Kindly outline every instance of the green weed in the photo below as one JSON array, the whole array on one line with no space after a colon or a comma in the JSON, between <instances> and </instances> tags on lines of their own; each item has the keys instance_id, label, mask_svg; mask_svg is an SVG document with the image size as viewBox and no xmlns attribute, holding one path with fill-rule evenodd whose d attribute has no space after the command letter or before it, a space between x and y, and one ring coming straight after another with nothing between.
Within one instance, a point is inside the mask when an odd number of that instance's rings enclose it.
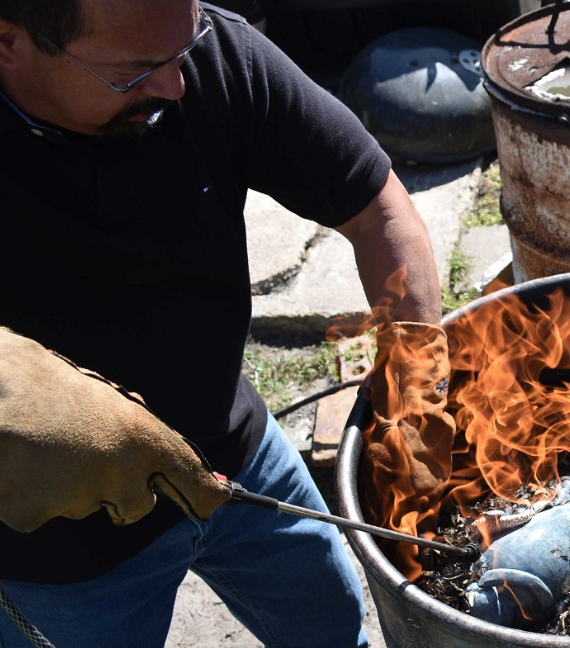
<instances>
[{"instance_id":1,"label":"green weed","mask_svg":"<svg viewBox=\"0 0 570 648\"><path fill-rule=\"evenodd\" d=\"M320 344L294 351L283 348L269 350L254 344L246 346L242 371L251 381L272 412L290 405L294 394L304 391L317 379L324 379L332 383L339 381L336 359L336 344L324 342Z\"/></svg>"},{"instance_id":2,"label":"green weed","mask_svg":"<svg viewBox=\"0 0 570 648\"><path fill-rule=\"evenodd\" d=\"M471 266L471 261L469 257L458 249L453 252L449 262L450 266L450 285L452 287L466 279Z\"/></svg>"},{"instance_id":3,"label":"green weed","mask_svg":"<svg viewBox=\"0 0 570 648\"><path fill-rule=\"evenodd\" d=\"M498 162L493 162L481 175L478 190L474 207L470 214L466 217L464 223L466 227L488 226L502 223L503 219L500 209L500 194L502 184L500 174L500 170Z\"/></svg>"},{"instance_id":4,"label":"green weed","mask_svg":"<svg viewBox=\"0 0 570 648\"><path fill-rule=\"evenodd\" d=\"M456 293L449 286L442 286L441 289L442 315L445 315L461 307L479 297L479 293L474 288L468 291Z\"/></svg>"},{"instance_id":5,"label":"green weed","mask_svg":"<svg viewBox=\"0 0 570 648\"><path fill-rule=\"evenodd\" d=\"M449 285L441 287L442 314L444 315L464 305L479 296L478 291L474 288L465 291L457 290L457 286L460 286L468 276L471 264L471 259L457 248L453 253L449 261L450 267Z\"/></svg>"}]
</instances>

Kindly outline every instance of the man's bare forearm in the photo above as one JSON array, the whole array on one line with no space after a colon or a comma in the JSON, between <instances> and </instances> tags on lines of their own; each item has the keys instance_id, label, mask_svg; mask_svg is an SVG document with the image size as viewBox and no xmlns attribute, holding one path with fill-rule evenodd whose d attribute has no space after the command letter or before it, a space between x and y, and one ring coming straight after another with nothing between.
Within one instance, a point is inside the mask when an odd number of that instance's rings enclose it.
<instances>
[{"instance_id":1,"label":"man's bare forearm","mask_svg":"<svg viewBox=\"0 0 570 648\"><path fill-rule=\"evenodd\" d=\"M413 205L407 192L392 170L385 186L362 212L336 229L352 243L361 280L367 297L377 321L415 321L436 324L441 321L441 299L439 279L428 232L424 222Z\"/></svg>"}]
</instances>

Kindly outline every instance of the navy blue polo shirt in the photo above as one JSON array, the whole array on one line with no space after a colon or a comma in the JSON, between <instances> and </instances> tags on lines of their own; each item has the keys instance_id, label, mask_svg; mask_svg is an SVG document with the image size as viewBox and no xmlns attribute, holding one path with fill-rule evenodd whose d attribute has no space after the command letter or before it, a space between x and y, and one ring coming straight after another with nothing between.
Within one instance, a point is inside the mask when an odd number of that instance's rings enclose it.
<instances>
[{"instance_id":1,"label":"navy blue polo shirt","mask_svg":"<svg viewBox=\"0 0 570 648\"><path fill-rule=\"evenodd\" d=\"M0 199L3 205L0 244L0 323L141 394L157 416L201 447L213 469L232 477L257 449L265 428L267 411L252 385L241 374L242 358L251 316L251 300L243 209L248 187L268 193L293 212L334 228L360 212L384 184L391 164L357 120L341 103L309 80L282 52L236 16L208 5L214 28L196 47L183 67L187 90L185 95L146 136L131 140L94 138L28 122L5 101L0 101ZM73 582L95 577L137 552L183 516L179 508L162 498L153 512L137 523L118 530L103 511L80 521L56 519L32 534L18 534L0 523L0 578L46 582Z\"/></svg>"}]
</instances>

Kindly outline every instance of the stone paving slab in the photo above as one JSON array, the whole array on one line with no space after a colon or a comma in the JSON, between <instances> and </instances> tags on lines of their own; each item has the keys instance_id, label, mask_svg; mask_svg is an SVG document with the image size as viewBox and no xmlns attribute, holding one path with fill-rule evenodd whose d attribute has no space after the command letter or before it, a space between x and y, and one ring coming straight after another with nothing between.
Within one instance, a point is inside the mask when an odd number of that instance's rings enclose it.
<instances>
[{"instance_id":1,"label":"stone paving slab","mask_svg":"<svg viewBox=\"0 0 570 648\"><path fill-rule=\"evenodd\" d=\"M249 191L245 208L247 219L247 241L250 258L250 271L252 287L257 293L273 289L300 270L307 248L318 232L318 224L298 217L268 196L254 191Z\"/></svg>"},{"instance_id":2,"label":"stone paving slab","mask_svg":"<svg viewBox=\"0 0 570 648\"><path fill-rule=\"evenodd\" d=\"M449 279L449 260L460 237L463 216L473 207L481 170L481 159L451 165L431 166L421 165L396 167L395 171L410 195L415 206L426 223L430 235L440 281L443 285Z\"/></svg>"},{"instance_id":3,"label":"stone paving slab","mask_svg":"<svg viewBox=\"0 0 570 648\"><path fill-rule=\"evenodd\" d=\"M302 320L319 319L368 312L368 306L358 273L351 245L343 236L328 228L323 228L321 234L307 251L306 258L301 270L287 285L285 289L265 295L255 296L253 300L253 319L261 319L287 322L290 318L298 318Z\"/></svg>"},{"instance_id":4,"label":"stone paving slab","mask_svg":"<svg viewBox=\"0 0 570 648\"><path fill-rule=\"evenodd\" d=\"M460 243L461 250L469 258L470 266L466 280L457 286L456 290L468 290L474 287L481 292L485 285L505 268L512 260L509 231L505 224L472 228L462 233Z\"/></svg>"},{"instance_id":5,"label":"stone paving slab","mask_svg":"<svg viewBox=\"0 0 570 648\"><path fill-rule=\"evenodd\" d=\"M351 244L333 229L321 228L318 236L309 228L307 234L300 234L293 248L299 249L299 240L305 238L305 249L300 268L274 290L253 296L253 312L252 331L282 328L325 334L330 318L340 318L355 321L369 315L369 308L359 279ZM449 260L460 234L462 216L472 207L480 171L480 160L458 164L434 167L418 166L403 166L395 169L428 227L441 283L449 277ZM268 248L281 238L279 218L266 218L257 211L268 209L276 216L287 217L286 229L306 228L303 220L285 213L285 209L267 197L260 199L253 195L248 203L245 216L248 228L256 230L250 245L250 264L257 283L264 281L264 274L288 276L284 264L291 263L289 256L283 263L275 253L274 264L270 271L264 270Z\"/></svg>"}]
</instances>

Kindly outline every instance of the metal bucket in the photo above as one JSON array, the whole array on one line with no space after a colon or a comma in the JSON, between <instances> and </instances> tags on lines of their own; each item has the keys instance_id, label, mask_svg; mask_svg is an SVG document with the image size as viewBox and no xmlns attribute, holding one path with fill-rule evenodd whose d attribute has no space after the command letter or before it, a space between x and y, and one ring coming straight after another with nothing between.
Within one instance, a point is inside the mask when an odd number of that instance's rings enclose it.
<instances>
[{"instance_id":1,"label":"metal bucket","mask_svg":"<svg viewBox=\"0 0 570 648\"><path fill-rule=\"evenodd\" d=\"M541 648L570 647L570 638L516 630L485 622L453 609L431 597L409 581L390 563L369 534L346 529L347 539L364 569L375 604L387 648L498 648L530 647ZM342 516L364 521L357 490L357 477L362 444L361 430L363 421L367 420L363 400L359 399L349 418L338 450L335 479L339 510ZM441 323L450 338L465 314L481 308L492 309L497 300L507 295L516 294L525 304L533 304L543 309L547 306L549 294L560 287L570 299L570 273L520 284L479 299L445 317Z\"/></svg>"},{"instance_id":2,"label":"metal bucket","mask_svg":"<svg viewBox=\"0 0 570 648\"><path fill-rule=\"evenodd\" d=\"M500 29L488 40L481 52L485 86L491 98L493 120L503 184L501 203L502 213L510 231L515 282L520 282L570 271L570 211L567 206L570 195L570 62L567 43L570 39L570 5L557 2L517 18Z\"/></svg>"}]
</instances>

